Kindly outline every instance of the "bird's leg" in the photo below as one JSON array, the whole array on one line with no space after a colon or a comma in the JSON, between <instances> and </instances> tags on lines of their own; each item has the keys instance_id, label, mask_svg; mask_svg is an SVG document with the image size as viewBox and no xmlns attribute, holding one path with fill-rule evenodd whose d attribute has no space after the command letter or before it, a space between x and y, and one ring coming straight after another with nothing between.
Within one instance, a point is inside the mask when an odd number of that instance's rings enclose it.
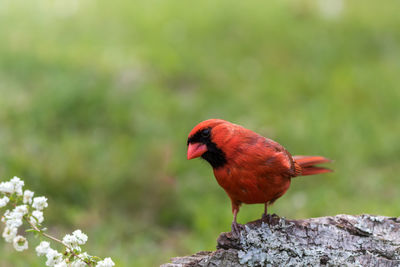
<instances>
[{"instance_id":1,"label":"bird's leg","mask_svg":"<svg viewBox=\"0 0 400 267\"><path fill-rule=\"evenodd\" d=\"M267 219L269 217L267 212L268 204L269 203L265 203L265 207L264 212L262 215L262 220Z\"/></svg>"},{"instance_id":2,"label":"bird's leg","mask_svg":"<svg viewBox=\"0 0 400 267\"><path fill-rule=\"evenodd\" d=\"M272 215L268 214L267 212L268 204L270 204L270 202L266 202L265 205L265 209L261 219L262 220L267 222L267 224L271 224L272 222Z\"/></svg>"},{"instance_id":3,"label":"bird's leg","mask_svg":"<svg viewBox=\"0 0 400 267\"><path fill-rule=\"evenodd\" d=\"M233 220L231 228L231 232L233 237L237 238L240 236L241 226L241 225L237 223L237 213L239 212L240 204L234 203L232 200L232 208L233 216Z\"/></svg>"}]
</instances>

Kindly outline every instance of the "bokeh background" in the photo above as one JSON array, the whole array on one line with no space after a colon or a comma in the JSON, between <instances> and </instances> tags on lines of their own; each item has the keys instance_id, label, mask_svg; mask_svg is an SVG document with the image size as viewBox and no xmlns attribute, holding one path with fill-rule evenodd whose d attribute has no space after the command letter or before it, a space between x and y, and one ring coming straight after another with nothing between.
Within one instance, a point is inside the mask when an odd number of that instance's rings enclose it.
<instances>
[{"instance_id":1,"label":"bokeh background","mask_svg":"<svg viewBox=\"0 0 400 267\"><path fill-rule=\"evenodd\" d=\"M186 138L191 128L204 119L221 118L243 125L279 142L294 154L319 154L334 159L335 173L295 179L288 193L269 210L290 219L348 213L355 214L366 213L400 216L400 87L400 6L398 1L327 0L221 1L188 1L2 0L0 7L0 178L5 181L15 175L23 178L30 189L49 198L49 207L45 213L50 232L60 237L78 227L89 235L88 252L101 256L111 256L118 266L156 266L172 257L215 248L216 238L221 231L229 231L232 218L229 199L215 181L210 166L200 160L186 161ZM34 247L38 242L32 239L29 252L17 253L5 241L0 241L0 266L43 266L46 259L35 256ZM242 223L259 218L263 210L263 205L243 206L238 219Z\"/></svg>"}]
</instances>

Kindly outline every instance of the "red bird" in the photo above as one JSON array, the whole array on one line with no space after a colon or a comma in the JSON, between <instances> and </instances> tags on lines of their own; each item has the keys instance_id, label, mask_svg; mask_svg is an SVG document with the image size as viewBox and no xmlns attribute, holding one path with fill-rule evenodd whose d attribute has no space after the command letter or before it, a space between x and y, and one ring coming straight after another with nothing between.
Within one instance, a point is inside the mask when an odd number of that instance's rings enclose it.
<instances>
[{"instance_id":1,"label":"red bird","mask_svg":"<svg viewBox=\"0 0 400 267\"><path fill-rule=\"evenodd\" d=\"M267 216L267 206L272 204L288 190L293 177L331 172L329 169L313 165L330 162L329 159L319 156L293 156L282 146L276 142L243 127L220 119L210 119L200 123L191 130L187 142L187 160L201 157L210 163L218 183L226 192L231 200L233 216L232 233L237 236L240 231L237 221L237 214L242 203L250 204L265 203L263 218Z\"/></svg>"}]
</instances>

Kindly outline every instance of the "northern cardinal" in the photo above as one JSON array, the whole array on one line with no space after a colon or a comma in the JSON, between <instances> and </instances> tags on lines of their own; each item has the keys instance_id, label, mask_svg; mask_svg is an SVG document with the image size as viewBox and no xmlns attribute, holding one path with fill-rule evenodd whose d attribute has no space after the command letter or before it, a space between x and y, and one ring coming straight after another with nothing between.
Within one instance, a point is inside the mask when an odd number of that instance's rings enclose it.
<instances>
[{"instance_id":1,"label":"northern cardinal","mask_svg":"<svg viewBox=\"0 0 400 267\"><path fill-rule=\"evenodd\" d=\"M265 203L263 218L267 217L267 207L284 194L288 189L293 177L326 173L332 170L314 165L329 162L329 159L319 156L293 156L282 146L276 142L243 127L220 119L210 119L200 123L192 129L188 137L187 160L201 157L211 164L217 182L226 192L231 200L233 216L232 233L237 236L240 232L240 226L237 222L237 214L242 203L250 204Z\"/></svg>"}]
</instances>

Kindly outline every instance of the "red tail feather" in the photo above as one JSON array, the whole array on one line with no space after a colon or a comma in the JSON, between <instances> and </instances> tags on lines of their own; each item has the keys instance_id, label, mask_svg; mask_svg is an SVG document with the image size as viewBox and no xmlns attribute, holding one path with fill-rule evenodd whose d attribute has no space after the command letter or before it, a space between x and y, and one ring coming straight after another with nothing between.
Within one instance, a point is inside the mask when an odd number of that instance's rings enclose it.
<instances>
[{"instance_id":1,"label":"red tail feather","mask_svg":"<svg viewBox=\"0 0 400 267\"><path fill-rule=\"evenodd\" d=\"M293 156L293 158L298 165L300 165L301 169L301 176L318 174L329 172L332 172L332 170L327 168L314 166L314 165L319 164L331 162L331 160L321 156Z\"/></svg>"}]
</instances>

